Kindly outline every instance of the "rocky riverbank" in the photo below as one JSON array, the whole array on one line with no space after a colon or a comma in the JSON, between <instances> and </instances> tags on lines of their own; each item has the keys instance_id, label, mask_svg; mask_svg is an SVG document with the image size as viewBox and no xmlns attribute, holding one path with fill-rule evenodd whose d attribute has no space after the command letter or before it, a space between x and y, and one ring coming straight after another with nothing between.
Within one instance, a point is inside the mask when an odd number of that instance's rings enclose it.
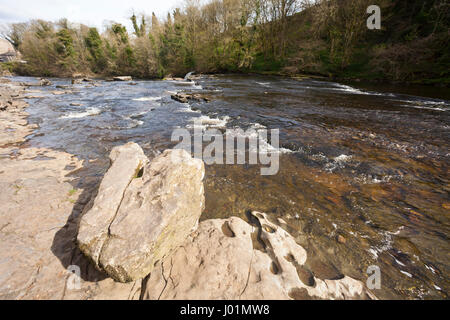
<instances>
[{"instance_id":1,"label":"rocky riverbank","mask_svg":"<svg viewBox=\"0 0 450 320\"><path fill-rule=\"evenodd\" d=\"M110 156L111 166L100 185L98 194L85 209L81 219L77 242L79 247L98 269L120 282L131 282L145 278L142 283L141 297L149 300L170 299L223 299L228 300L245 299L347 299L376 298L365 289L363 282L344 276L337 279L319 279L305 267L307 252L282 227L270 222L267 214L256 212L248 213L248 222L236 217L208 220L197 225L205 204L203 180L205 173L203 161L192 158L185 150L167 150L149 162L141 148L133 142L113 149Z\"/></svg>"},{"instance_id":2,"label":"rocky riverbank","mask_svg":"<svg viewBox=\"0 0 450 320\"><path fill-rule=\"evenodd\" d=\"M273 222L267 214L257 212L249 213L246 221L237 217L209 220L198 223L205 204L203 180L204 168L202 161L194 159L187 153L180 150L168 150L150 161L136 143L114 148L110 155L111 166L102 178L89 174L89 162L83 161L68 153L44 148L35 148L27 145L27 138L36 127L27 123L26 103L22 100L26 95L37 93L36 87L2 80L0 87L1 100L0 123L0 182L2 189L0 196L0 299L273 299L348 299L375 298L365 287L363 282L346 276L334 279L322 279L304 267L309 255L283 227L283 221ZM70 272L79 269L81 280Z\"/></svg>"},{"instance_id":3,"label":"rocky riverbank","mask_svg":"<svg viewBox=\"0 0 450 320\"><path fill-rule=\"evenodd\" d=\"M22 100L25 94L34 94L37 90L33 87L11 82L7 79L1 79L0 88L0 185L2 190L0 197L0 299L127 299L140 298L140 283L119 284L94 269L77 249L74 242L77 230L77 217L87 201L84 190L75 188L78 183L76 173L84 164L71 154L43 148L32 148L27 145L26 140L36 127L27 123L26 103ZM67 284L72 274L67 270L70 265L78 265L81 270L81 278L80 287L75 290L67 290Z\"/></svg>"}]
</instances>

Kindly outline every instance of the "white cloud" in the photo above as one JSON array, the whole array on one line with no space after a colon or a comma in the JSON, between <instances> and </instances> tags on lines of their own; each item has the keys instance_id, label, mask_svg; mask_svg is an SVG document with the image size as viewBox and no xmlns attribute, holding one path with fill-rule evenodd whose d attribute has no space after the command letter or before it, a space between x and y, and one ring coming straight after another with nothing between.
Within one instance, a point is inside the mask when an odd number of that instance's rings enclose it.
<instances>
[{"instance_id":1,"label":"white cloud","mask_svg":"<svg viewBox=\"0 0 450 320\"><path fill-rule=\"evenodd\" d=\"M176 7L183 0L82 0L15 0L13 1L3 1L0 4L0 24L26 21L32 19L41 19L55 21L61 18L66 18L73 22L78 22L94 26L101 28L104 21L109 21L111 20L125 24L129 27L129 18L132 12L150 14L154 11L158 16L165 17L166 13Z\"/></svg>"}]
</instances>

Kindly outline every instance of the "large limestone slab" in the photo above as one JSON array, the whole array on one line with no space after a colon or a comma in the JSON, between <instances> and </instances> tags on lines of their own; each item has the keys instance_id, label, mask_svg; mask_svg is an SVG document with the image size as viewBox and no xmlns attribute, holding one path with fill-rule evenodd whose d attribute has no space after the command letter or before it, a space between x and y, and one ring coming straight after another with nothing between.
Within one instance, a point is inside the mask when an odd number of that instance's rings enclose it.
<instances>
[{"instance_id":1,"label":"large limestone slab","mask_svg":"<svg viewBox=\"0 0 450 320\"><path fill-rule=\"evenodd\" d=\"M253 216L254 222L252 226L236 216L225 220L210 220L202 222L197 230L170 256L158 263L153 271L143 283L144 299L155 300L185 299L196 300L216 299L223 300L253 300L324 299L345 299L376 298L365 289L363 282L347 277L337 280L322 280L315 277L303 267L307 258L307 254L303 247L297 244L292 236L281 228L270 222L265 214L255 212Z\"/></svg>"},{"instance_id":2,"label":"large limestone slab","mask_svg":"<svg viewBox=\"0 0 450 320\"><path fill-rule=\"evenodd\" d=\"M139 171L148 161L141 148L136 143L130 143L123 146L116 147L110 152L111 167L105 175L98 190L98 194L94 201L91 209L83 215L80 223L80 227L77 239L79 246L83 253L93 260L97 265L103 245L109 234L109 227L116 216L119 207L122 201L125 190L136 176Z\"/></svg>"},{"instance_id":3,"label":"large limestone slab","mask_svg":"<svg viewBox=\"0 0 450 320\"><path fill-rule=\"evenodd\" d=\"M98 194L91 209L82 216L78 238L79 247L96 265L117 281L128 282L143 278L151 272L156 262L181 245L197 224L204 207L204 191L203 187L204 165L201 160L193 159L185 150L167 150L149 163L138 146L134 144L128 145L114 149L111 155L112 165L101 184Z\"/></svg>"}]
</instances>

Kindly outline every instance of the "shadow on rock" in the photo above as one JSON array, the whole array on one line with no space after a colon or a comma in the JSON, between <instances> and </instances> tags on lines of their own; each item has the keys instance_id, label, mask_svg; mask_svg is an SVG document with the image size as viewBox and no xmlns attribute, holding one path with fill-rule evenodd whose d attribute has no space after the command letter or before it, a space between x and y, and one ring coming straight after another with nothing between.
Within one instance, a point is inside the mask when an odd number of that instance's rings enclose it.
<instances>
[{"instance_id":1,"label":"shadow on rock","mask_svg":"<svg viewBox=\"0 0 450 320\"><path fill-rule=\"evenodd\" d=\"M91 282L97 282L109 278L106 274L96 269L94 265L79 249L76 242L79 228L79 222L83 213L87 211L92 204L90 200L95 198L101 181L104 174L108 167L108 161L96 161L70 173L68 176L75 178L71 183L75 190L83 190L75 203L72 211L64 227L59 230L54 237L51 249L53 253L61 262L64 268L67 269L71 266L78 266L81 272L80 276L84 281Z\"/></svg>"}]
</instances>

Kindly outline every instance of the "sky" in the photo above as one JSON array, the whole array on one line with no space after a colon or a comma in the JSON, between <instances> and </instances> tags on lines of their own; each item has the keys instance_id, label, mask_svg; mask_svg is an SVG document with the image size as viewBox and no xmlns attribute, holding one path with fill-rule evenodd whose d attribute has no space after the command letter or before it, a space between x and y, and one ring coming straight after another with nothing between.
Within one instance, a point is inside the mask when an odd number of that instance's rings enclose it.
<instances>
[{"instance_id":1,"label":"sky","mask_svg":"<svg viewBox=\"0 0 450 320\"><path fill-rule=\"evenodd\" d=\"M0 25L16 22L23 22L32 19L42 19L52 21L56 21L62 18L66 18L72 22L85 24L91 26L95 26L102 29L104 21L113 21L118 22L130 27L129 18L133 11L137 13L145 13L149 15L153 12L160 17L165 17L168 11L172 10L183 1L179 0L11 0L0 0Z\"/></svg>"}]
</instances>

